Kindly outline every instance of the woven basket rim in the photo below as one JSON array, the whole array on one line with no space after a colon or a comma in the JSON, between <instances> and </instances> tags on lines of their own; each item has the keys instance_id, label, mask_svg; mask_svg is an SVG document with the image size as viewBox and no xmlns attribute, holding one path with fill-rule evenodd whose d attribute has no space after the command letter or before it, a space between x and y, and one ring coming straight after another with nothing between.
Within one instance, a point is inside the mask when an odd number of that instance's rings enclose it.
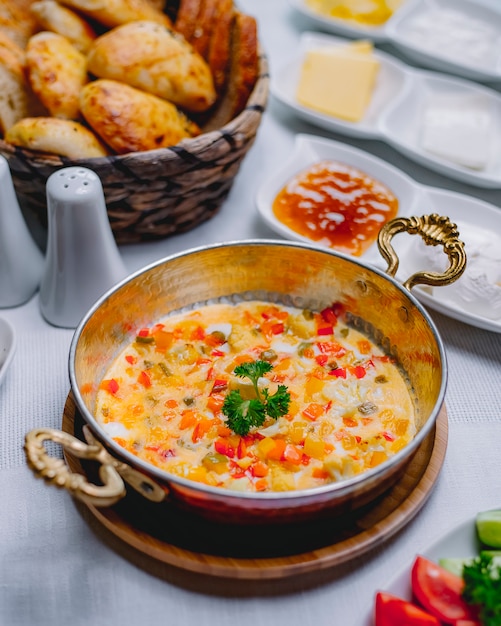
<instances>
[{"instance_id":1,"label":"woven basket rim","mask_svg":"<svg viewBox=\"0 0 501 626\"><path fill-rule=\"evenodd\" d=\"M203 133L196 137L185 139L174 146L145 151L130 152L124 154L90 158L74 159L59 155L26 149L9 143L0 138L0 152L7 154L21 154L38 166L83 165L93 164L97 167L107 164L112 165L117 164L134 159L146 161L165 161L178 158L177 150L184 148L195 154L218 140L222 134L233 135L240 133L249 134L254 134L260 123L262 114L267 102L269 91L269 65L267 56L260 45L258 58L259 66L259 74L252 92L243 111L237 116L220 128Z\"/></svg>"}]
</instances>

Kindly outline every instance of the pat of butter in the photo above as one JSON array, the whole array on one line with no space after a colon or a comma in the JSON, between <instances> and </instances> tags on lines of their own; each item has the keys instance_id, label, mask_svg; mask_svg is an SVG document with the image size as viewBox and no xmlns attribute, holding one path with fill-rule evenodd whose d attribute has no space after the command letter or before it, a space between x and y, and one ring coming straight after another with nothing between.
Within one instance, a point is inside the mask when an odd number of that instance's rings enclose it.
<instances>
[{"instance_id":1,"label":"pat of butter","mask_svg":"<svg viewBox=\"0 0 501 626\"><path fill-rule=\"evenodd\" d=\"M429 152L462 166L472 169L480 170L485 169L489 161L490 153L490 137L492 133L492 122L488 104L481 95L453 96L442 94L429 99L424 110L422 130L422 147Z\"/></svg>"},{"instance_id":2,"label":"pat of butter","mask_svg":"<svg viewBox=\"0 0 501 626\"><path fill-rule=\"evenodd\" d=\"M353 122L361 120L371 99L380 62L372 56L373 47L370 42L361 41L345 46L311 50L307 52L301 70L296 96L299 103L305 106L329 115Z\"/></svg>"}]
</instances>

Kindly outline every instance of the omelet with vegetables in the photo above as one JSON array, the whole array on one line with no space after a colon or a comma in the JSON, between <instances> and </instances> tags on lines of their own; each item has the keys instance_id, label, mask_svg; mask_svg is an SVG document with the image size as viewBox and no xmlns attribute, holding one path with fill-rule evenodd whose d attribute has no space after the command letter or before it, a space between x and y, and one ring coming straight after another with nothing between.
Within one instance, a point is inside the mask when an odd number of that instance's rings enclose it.
<instances>
[{"instance_id":1,"label":"omelet with vegetables","mask_svg":"<svg viewBox=\"0 0 501 626\"><path fill-rule=\"evenodd\" d=\"M305 490L345 479L378 466L405 446L416 434L414 407L407 384L396 364L367 338L342 322L342 306L335 304L318 312L258 301L231 304L210 304L189 312L170 315L158 323L140 330L132 343L119 355L101 382L96 405L96 417L111 437L132 454L174 475L216 487L249 492Z\"/></svg>"}]
</instances>

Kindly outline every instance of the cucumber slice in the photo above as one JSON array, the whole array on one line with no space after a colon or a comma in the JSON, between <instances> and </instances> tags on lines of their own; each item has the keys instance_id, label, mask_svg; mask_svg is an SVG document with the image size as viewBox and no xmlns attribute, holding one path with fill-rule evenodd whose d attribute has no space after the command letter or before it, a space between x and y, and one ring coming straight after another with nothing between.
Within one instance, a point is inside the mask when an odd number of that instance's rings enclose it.
<instances>
[{"instance_id":1,"label":"cucumber slice","mask_svg":"<svg viewBox=\"0 0 501 626\"><path fill-rule=\"evenodd\" d=\"M478 513L476 519L476 527L479 540L486 546L493 548L501 548L501 510L492 510Z\"/></svg>"},{"instance_id":2,"label":"cucumber slice","mask_svg":"<svg viewBox=\"0 0 501 626\"><path fill-rule=\"evenodd\" d=\"M462 577L463 571L463 567L472 563L475 557L466 558L460 557L454 558L443 558L439 559L438 564L445 569L459 577Z\"/></svg>"}]
</instances>

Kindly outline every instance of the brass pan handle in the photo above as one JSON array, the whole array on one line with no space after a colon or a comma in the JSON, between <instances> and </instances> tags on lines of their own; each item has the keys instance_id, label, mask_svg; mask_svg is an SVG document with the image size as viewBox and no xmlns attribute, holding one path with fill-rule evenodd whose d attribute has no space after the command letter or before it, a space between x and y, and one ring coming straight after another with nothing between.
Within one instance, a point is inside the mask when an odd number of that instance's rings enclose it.
<instances>
[{"instance_id":1,"label":"brass pan handle","mask_svg":"<svg viewBox=\"0 0 501 626\"><path fill-rule=\"evenodd\" d=\"M37 476L58 487L65 488L76 498L88 504L104 507L113 505L126 495L124 480L145 497L155 502L161 502L166 496L168 492L147 476L114 458L93 436L87 425L83 429L87 444L65 432L48 428L36 429L27 433L24 447L29 466ZM99 474L102 485L91 484L82 474L72 472L63 460L49 455L44 446L45 441L51 441L62 445L65 451L78 458L97 461L100 465Z\"/></svg>"},{"instance_id":2,"label":"brass pan handle","mask_svg":"<svg viewBox=\"0 0 501 626\"><path fill-rule=\"evenodd\" d=\"M449 218L435 214L431 214L420 217L398 217L386 223L379 232L378 239L378 249L388 265L386 273L391 276L395 276L399 265L399 259L391 243L391 239L400 232L406 232L413 235L418 233L427 245L442 245L445 253L449 257L450 265L443 273L420 271L410 276L403 284L404 288L410 290L414 285L423 284L434 286L442 286L450 284L459 278L466 268L466 255L463 242L459 238L457 227Z\"/></svg>"}]
</instances>

